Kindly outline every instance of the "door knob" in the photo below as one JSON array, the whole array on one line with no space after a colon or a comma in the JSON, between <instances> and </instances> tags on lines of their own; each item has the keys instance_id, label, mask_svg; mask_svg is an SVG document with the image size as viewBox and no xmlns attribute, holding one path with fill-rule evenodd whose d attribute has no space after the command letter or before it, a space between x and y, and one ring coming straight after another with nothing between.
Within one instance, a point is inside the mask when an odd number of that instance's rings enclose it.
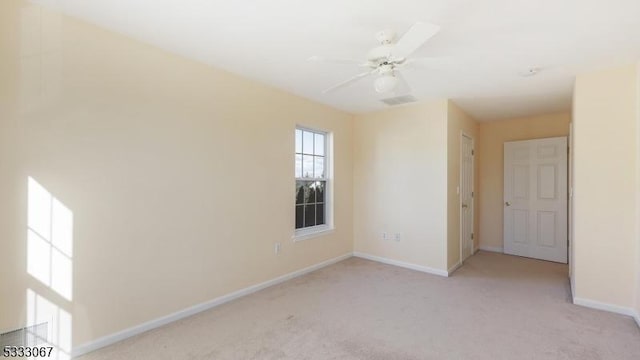
<instances>
[{"instance_id":1,"label":"door knob","mask_svg":"<svg viewBox=\"0 0 640 360\"><path fill-rule=\"evenodd\" d=\"M505 202L506 207L507 206L511 206L510 202L506 201L508 202Z\"/></svg>"},{"instance_id":2,"label":"door knob","mask_svg":"<svg viewBox=\"0 0 640 360\"><path fill-rule=\"evenodd\" d=\"M463 203L462 206L462 208L467 208L468 206L468 205Z\"/></svg>"}]
</instances>

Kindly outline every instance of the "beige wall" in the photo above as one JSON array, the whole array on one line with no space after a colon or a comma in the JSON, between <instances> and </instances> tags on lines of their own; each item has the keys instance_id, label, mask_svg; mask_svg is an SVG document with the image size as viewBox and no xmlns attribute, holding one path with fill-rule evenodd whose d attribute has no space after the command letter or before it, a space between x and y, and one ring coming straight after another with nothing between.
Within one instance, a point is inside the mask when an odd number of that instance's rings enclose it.
<instances>
[{"instance_id":1,"label":"beige wall","mask_svg":"<svg viewBox=\"0 0 640 360\"><path fill-rule=\"evenodd\" d=\"M354 204L355 210L354 221L355 251L388 259L445 271L457 265L460 260L460 213L458 189L460 178L460 135L462 131L476 139L478 123L451 101L435 101L391 109L386 111L357 116L354 128ZM401 241L394 241L395 233L401 234ZM387 233L390 239L384 241L382 233Z\"/></svg>"},{"instance_id":2,"label":"beige wall","mask_svg":"<svg viewBox=\"0 0 640 360\"><path fill-rule=\"evenodd\" d=\"M8 330L25 324L26 289L31 289L72 315L74 346L278 276L353 251L352 198L352 116L166 52L19 1L0 1L1 46L0 81L0 254L0 329ZM293 243L294 212L293 143L296 123L333 131L335 156L335 231L329 235ZM73 301L65 300L26 273L27 177L32 176L74 213ZM279 257L274 254L275 242L283 243ZM442 169L445 158L433 159Z\"/></svg>"},{"instance_id":3,"label":"beige wall","mask_svg":"<svg viewBox=\"0 0 640 360\"><path fill-rule=\"evenodd\" d=\"M23 254L18 249L19 245L14 240L15 236L26 236L26 231L17 228L17 224L25 208L24 204L18 204L18 197L22 194L15 193L15 187L20 185L14 175L17 170L16 158L17 148L18 121L16 118L18 94L17 90L18 76L18 44L15 40L16 30L19 26L19 18L14 14L19 11L18 2L0 2L0 33L15 36L0 36L0 72L0 130L0 200L0 248L3 258L0 262L0 333L18 325L22 325L24 320L22 315L26 290L23 285L24 269L17 269L17 266L24 264ZM24 238L21 246L25 246Z\"/></svg>"},{"instance_id":4,"label":"beige wall","mask_svg":"<svg viewBox=\"0 0 640 360\"><path fill-rule=\"evenodd\" d=\"M355 251L441 270L447 270L446 248L447 204L447 100L442 100L410 105L356 117L354 127L354 239ZM393 235L397 233L401 234L400 242L382 239L383 232Z\"/></svg>"},{"instance_id":5,"label":"beige wall","mask_svg":"<svg viewBox=\"0 0 640 360\"><path fill-rule=\"evenodd\" d=\"M460 183L460 172L461 164L460 160L461 140L461 133L463 132L474 139L474 143L477 143L478 123L450 100L448 103L448 125L447 164L448 168L447 181L447 204L448 208L447 213L447 266L450 269L460 263L460 199L458 190ZM474 234L478 234L478 201L474 201ZM478 179L478 161L474 161L474 189L477 189Z\"/></svg>"},{"instance_id":6,"label":"beige wall","mask_svg":"<svg viewBox=\"0 0 640 360\"><path fill-rule=\"evenodd\" d=\"M479 247L502 251L503 245L503 146L504 142L541 138L564 136L569 134L570 113L557 113L546 115L499 121L481 122L479 128L479 135L477 144L478 154L476 158L479 164L479 188L478 192L479 210Z\"/></svg>"},{"instance_id":7,"label":"beige wall","mask_svg":"<svg viewBox=\"0 0 640 360\"><path fill-rule=\"evenodd\" d=\"M638 173L634 165L638 163L638 113L640 105L638 101L638 65L632 65L577 76L574 97L574 257L575 296L578 300L583 299L630 309L635 306L638 260L637 255L639 210L636 194Z\"/></svg>"}]
</instances>

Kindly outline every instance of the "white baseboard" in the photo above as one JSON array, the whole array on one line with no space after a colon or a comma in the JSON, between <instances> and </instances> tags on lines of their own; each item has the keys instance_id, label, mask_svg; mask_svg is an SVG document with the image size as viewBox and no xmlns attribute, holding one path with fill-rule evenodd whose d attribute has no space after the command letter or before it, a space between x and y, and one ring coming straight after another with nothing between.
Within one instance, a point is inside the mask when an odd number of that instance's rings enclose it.
<instances>
[{"instance_id":1,"label":"white baseboard","mask_svg":"<svg viewBox=\"0 0 640 360\"><path fill-rule=\"evenodd\" d=\"M462 266L462 262L458 262L458 263L454 265L450 268L448 269L447 274L448 272L447 276L451 276L456 270Z\"/></svg>"},{"instance_id":2,"label":"white baseboard","mask_svg":"<svg viewBox=\"0 0 640 360\"><path fill-rule=\"evenodd\" d=\"M354 252L353 256L374 261L387 264L405 268L422 272L441 276L448 277L449 274L448 271L443 270L415 264L395 260L381 257L365 253L359 252Z\"/></svg>"},{"instance_id":3,"label":"white baseboard","mask_svg":"<svg viewBox=\"0 0 640 360\"><path fill-rule=\"evenodd\" d=\"M219 297L214 299L176 312L141 324L97 339L73 348L72 357L76 357L107 346L142 333L207 310L239 298L303 275L352 257L353 253L348 253L341 256L327 260L317 264L284 275Z\"/></svg>"},{"instance_id":4,"label":"white baseboard","mask_svg":"<svg viewBox=\"0 0 640 360\"><path fill-rule=\"evenodd\" d=\"M577 297L573 297L573 302L574 304L582 306L599 310L602 310L619 314L624 315L630 316L636 320L636 322L639 322L639 318L638 314L635 309L620 306L596 301Z\"/></svg>"},{"instance_id":5,"label":"white baseboard","mask_svg":"<svg viewBox=\"0 0 640 360\"><path fill-rule=\"evenodd\" d=\"M481 245L477 248L480 250L499 253L504 253L503 247L499 246L487 246Z\"/></svg>"}]
</instances>

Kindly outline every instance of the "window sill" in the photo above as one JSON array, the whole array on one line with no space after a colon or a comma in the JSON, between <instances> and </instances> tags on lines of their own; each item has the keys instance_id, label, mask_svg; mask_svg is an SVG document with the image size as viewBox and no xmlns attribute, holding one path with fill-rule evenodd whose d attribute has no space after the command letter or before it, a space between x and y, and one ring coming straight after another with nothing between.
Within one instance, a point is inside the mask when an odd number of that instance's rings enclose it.
<instances>
[{"instance_id":1,"label":"window sill","mask_svg":"<svg viewBox=\"0 0 640 360\"><path fill-rule=\"evenodd\" d=\"M292 235L292 240L295 242L306 240L330 234L334 232L334 228L327 225L323 225L325 226L320 226L311 228L296 230L293 236Z\"/></svg>"}]
</instances>

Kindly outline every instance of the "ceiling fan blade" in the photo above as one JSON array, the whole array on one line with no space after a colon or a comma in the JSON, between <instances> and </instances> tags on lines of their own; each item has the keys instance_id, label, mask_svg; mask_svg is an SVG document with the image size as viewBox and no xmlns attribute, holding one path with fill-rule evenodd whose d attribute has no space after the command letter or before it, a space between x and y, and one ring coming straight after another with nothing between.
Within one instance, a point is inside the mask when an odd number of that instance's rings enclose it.
<instances>
[{"instance_id":1,"label":"ceiling fan blade","mask_svg":"<svg viewBox=\"0 0 640 360\"><path fill-rule=\"evenodd\" d=\"M394 57L399 58L406 58L419 48L429 39L439 32L440 28L439 26L429 23L417 22L397 41L392 51Z\"/></svg>"},{"instance_id":2,"label":"ceiling fan blade","mask_svg":"<svg viewBox=\"0 0 640 360\"><path fill-rule=\"evenodd\" d=\"M405 61L402 65L412 65L437 66L446 65L453 62L452 57L422 57L420 58L410 58Z\"/></svg>"},{"instance_id":3,"label":"ceiling fan blade","mask_svg":"<svg viewBox=\"0 0 640 360\"><path fill-rule=\"evenodd\" d=\"M365 72L357 75L353 77L334 86L327 89L322 92L324 94L334 91L352 84L370 75L374 74L377 70L378 69L373 69L375 70Z\"/></svg>"},{"instance_id":4,"label":"ceiling fan blade","mask_svg":"<svg viewBox=\"0 0 640 360\"><path fill-rule=\"evenodd\" d=\"M435 70L451 69L457 67L455 66L460 66L460 62L458 60L451 57L427 57L423 58L410 58L405 61L396 67L399 68L406 72L413 71L418 69Z\"/></svg>"},{"instance_id":5,"label":"ceiling fan blade","mask_svg":"<svg viewBox=\"0 0 640 360\"><path fill-rule=\"evenodd\" d=\"M367 66L369 65L365 62L359 60L351 59L328 58L317 56L313 56L309 58L308 57L307 61L316 62L330 63L337 64L350 65Z\"/></svg>"}]
</instances>

